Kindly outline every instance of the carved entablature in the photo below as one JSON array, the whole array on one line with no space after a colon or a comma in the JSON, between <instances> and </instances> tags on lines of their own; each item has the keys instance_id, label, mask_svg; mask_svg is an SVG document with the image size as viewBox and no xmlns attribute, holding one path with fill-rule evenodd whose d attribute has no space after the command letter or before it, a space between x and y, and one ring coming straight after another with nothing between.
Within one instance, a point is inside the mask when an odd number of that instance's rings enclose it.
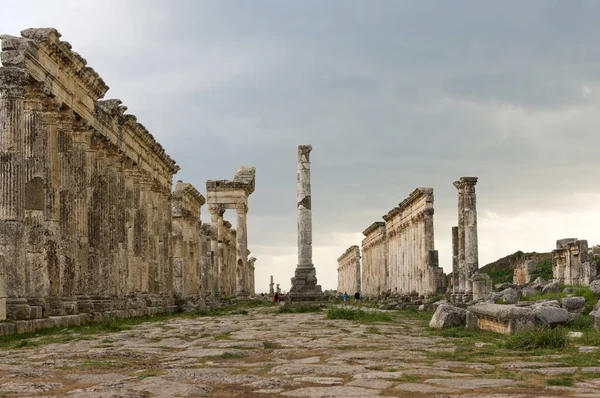
<instances>
[{"instance_id":1,"label":"carved entablature","mask_svg":"<svg viewBox=\"0 0 600 398\"><path fill-rule=\"evenodd\" d=\"M385 222L383 222L377 221L379 222L375 222L372 224L362 232L364 236L367 236L376 230L381 228L385 228Z\"/></svg>"},{"instance_id":2,"label":"carved entablature","mask_svg":"<svg viewBox=\"0 0 600 398\"><path fill-rule=\"evenodd\" d=\"M177 181L173 195L172 207L173 211L173 217L186 217L197 220L200 220L200 208L205 202L205 198L190 184Z\"/></svg>"},{"instance_id":3,"label":"carved entablature","mask_svg":"<svg viewBox=\"0 0 600 398\"><path fill-rule=\"evenodd\" d=\"M128 123L123 123L125 108L119 100L110 100L100 101L109 88L98 74L91 68L87 66L87 61L73 50L68 42L60 40L61 34L53 28L23 30L20 37L2 35L2 52L0 56L3 65L0 69L0 96L20 98L26 97L28 101L43 100L44 122L52 122L54 110L48 108L63 108L63 115L59 119L63 124L63 128L68 128L69 120L64 118L66 112L70 112L85 121L91 128L104 137L137 165L154 176L163 187L161 191L171 191L172 177L179 169L175 162L166 154L164 149L144 127L135 121L135 117L130 117Z\"/></svg>"},{"instance_id":4,"label":"carved entablature","mask_svg":"<svg viewBox=\"0 0 600 398\"><path fill-rule=\"evenodd\" d=\"M343 260L347 257L353 257L357 256L360 257L360 250L359 246L355 245L354 245L350 247L336 260L339 262Z\"/></svg>"}]
</instances>

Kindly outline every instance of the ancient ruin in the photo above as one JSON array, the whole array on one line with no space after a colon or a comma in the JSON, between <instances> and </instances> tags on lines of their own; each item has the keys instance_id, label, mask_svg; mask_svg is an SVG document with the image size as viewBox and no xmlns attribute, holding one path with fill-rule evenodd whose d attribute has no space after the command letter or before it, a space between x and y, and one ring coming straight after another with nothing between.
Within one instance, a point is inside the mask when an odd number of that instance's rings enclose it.
<instances>
[{"instance_id":1,"label":"ancient ruin","mask_svg":"<svg viewBox=\"0 0 600 398\"><path fill-rule=\"evenodd\" d=\"M208 199L213 225L202 225L200 209L206 200L192 185L179 181L172 193L172 179L179 167L134 115L129 115L119 99L101 99L109 89L102 79L71 46L54 28L23 30L20 37L3 35L0 74L0 183L3 193L0 197L0 285L0 317L6 304L6 318L28 322L2 323L0 334L28 331L54 326L65 326L110 317L122 317L174 311L179 306L202 305L204 298L220 294L218 276L233 275L222 278L225 285L235 282L228 293L246 296L253 293L253 259L248 264L246 223L247 199L254 189L254 168L241 167L233 182L209 181ZM238 212L238 231L230 230L228 223L219 223L219 212L234 205Z\"/></svg>"},{"instance_id":2,"label":"ancient ruin","mask_svg":"<svg viewBox=\"0 0 600 398\"><path fill-rule=\"evenodd\" d=\"M350 294L361 291L361 258L360 249L356 244L347 249L344 254L337 259L338 265L338 292L347 292Z\"/></svg>"},{"instance_id":3,"label":"ancient ruin","mask_svg":"<svg viewBox=\"0 0 600 398\"><path fill-rule=\"evenodd\" d=\"M365 238L362 243L363 254L362 277L361 287L364 296L377 296L384 293L388 293L400 295L407 294L427 295L444 293L446 289L446 277L438 262L438 252L434 249L433 198L433 188L417 188L410 196L393 209L383 216L384 222L376 222L363 231ZM338 279L343 278L338 274Z\"/></svg>"},{"instance_id":4,"label":"ancient ruin","mask_svg":"<svg viewBox=\"0 0 600 398\"><path fill-rule=\"evenodd\" d=\"M552 258L553 278L555 282L563 283L569 285L588 285L596 278L597 270L596 265L591 254L589 253L587 240L579 240L575 238L567 238L556 241L556 249L552 251Z\"/></svg>"},{"instance_id":5,"label":"ancient ruin","mask_svg":"<svg viewBox=\"0 0 600 398\"><path fill-rule=\"evenodd\" d=\"M515 268L513 274L513 283L516 285L522 285L530 283L535 279L535 272L539 270L539 264L537 260L531 259L523 259Z\"/></svg>"},{"instance_id":6,"label":"ancient ruin","mask_svg":"<svg viewBox=\"0 0 600 398\"><path fill-rule=\"evenodd\" d=\"M475 186L478 179L477 177L462 177L453 183L458 191L458 226L453 232L453 254L456 258L453 262L453 301L458 302L468 302L472 300L473 296L473 288L469 278L479 269L478 257L477 219Z\"/></svg>"},{"instance_id":7,"label":"ancient ruin","mask_svg":"<svg viewBox=\"0 0 600 398\"><path fill-rule=\"evenodd\" d=\"M275 293L274 288L273 275L270 276L269 290L269 294L272 295Z\"/></svg>"},{"instance_id":8,"label":"ancient ruin","mask_svg":"<svg viewBox=\"0 0 600 398\"><path fill-rule=\"evenodd\" d=\"M213 252L217 253L216 263L217 267L215 271L217 279L213 288L218 296L222 295L227 296L234 294L239 297L248 297L250 293L249 281L254 278L250 274L251 269L248 265L247 232L247 225L248 197L254 192L255 184L255 171L254 167L241 166L237 171L233 181L227 180L210 180L206 182L207 194L207 200L214 235L211 244ZM231 238L232 233L229 229L231 225L225 226L223 215L227 209L236 209L236 224L235 239ZM235 241L235 267L227 267L228 255L232 255L232 251L225 249L225 243ZM230 288L235 282L235 293ZM228 275L226 271L230 269L233 273Z\"/></svg>"},{"instance_id":9,"label":"ancient ruin","mask_svg":"<svg viewBox=\"0 0 600 398\"><path fill-rule=\"evenodd\" d=\"M389 271L387 253L386 235L385 222L380 221L374 223L363 231L364 238L362 242L362 281L361 286L363 295L371 297L377 297L388 290Z\"/></svg>"},{"instance_id":10,"label":"ancient ruin","mask_svg":"<svg viewBox=\"0 0 600 398\"><path fill-rule=\"evenodd\" d=\"M312 261L312 217L311 194L310 171L310 153L313 147L309 145L300 145L298 148L297 191L298 227L298 263L295 272L295 276L291 280L291 288L288 295L290 302L317 302L323 300L324 296L320 285L317 285L316 271Z\"/></svg>"},{"instance_id":11,"label":"ancient ruin","mask_svg":"<svg viewBox=\"0 0 600 398\"><path fill-rule=\"evenodd\" d=\"M446 288L444 271L438 264L438 253L434 248L433 199L433 188L417 188L410 196L389 212L383 218L386 223L386 233L389 273L389 289L402 293L416 292L421 294L444 293Z\"/></svg>"}]
</instances>

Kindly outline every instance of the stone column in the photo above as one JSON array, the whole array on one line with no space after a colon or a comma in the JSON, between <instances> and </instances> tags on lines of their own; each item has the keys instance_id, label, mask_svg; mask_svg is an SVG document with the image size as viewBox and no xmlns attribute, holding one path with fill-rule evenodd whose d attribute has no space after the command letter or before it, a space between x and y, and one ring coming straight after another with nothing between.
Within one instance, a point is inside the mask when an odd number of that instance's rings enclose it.
<instances>
[{"instance_id":1,"label":"stone column","mask_svg":"<svg viewBox=\"0 0 600 398\"><path fill-rule=\"evenodd\" d=\"M458 272L458 285L455 285L453 291L459 301L460 301L465 291L466 280L465 279L465 250L464 211L464 194L461 181L456 181L452 184L458 189Z\"/></svg>"},{"instance_id":2,"label":"stone column","mask_svg":"<svg viewBox=\"0 0 600 398\"><path fill-rule=\"evenodd\" d=\"M452 280L453 290L452 299L455 303L457 300L456 296L458 292L459 280L459 275L460 271L458 267L458 253L459 249L458 244L458 227L452 227Z\"/></svg>"},{"instance_id":3,"label":"stone column","mask_svg":"<svg viewBox=\"0 0 600 398\"><path fill-rule=\"evenodd\" d=\"M298 188L297 197L298 221L298 262L294 277L291 281L291 288L289 292L289 296L290 302L297 301L319 301L323 299L323 293L320 285L317 285L316 271L312 261L312 218L311 195L310 172L310 153L313 147L309 145L302 145L298 147L298 160L297 183Z\"/></svg>"},{"instance_id":4,"label":"stone column","mask_svg":"<svg viewBox=\"0 0 600 398\"><path fill-rule=\"evenodd\" d=\"M465 294L470 296L473 294L472 283L468 283L472 275L479 270L478 261L478 244L477 223L476 200L475 187L478 177L463 177L459 180L461 181L464 193L464 225L465 269L465 279L467 282L465 288Z\"/></svg>"},{"instance_id":5,"label":"stone column","mask_svg":"<svg viewBox=\"0 0 600 398\"><path fill-rule=\"evenodd\" d=\"M220 297L220 273L223 261L220 251L219 244L222 240L222 219L224 211L219 205L209 205L209 211L211 219L212 228L211 245L211 250L213 254L213 272L211 276L212 284L212 288L216 297Z\"/></svg>"},{"instance_id":6,"label":"stone column","mask_svg":"<svg viewBox=\"0 0 600 398\"><path fill-rule=\"evenodd\" d=\"M248 291L250 295L251 296L255 296L256 292L255 291L255 264L256 258L251 256L248 260Z\"/></svg>"},{"instance_id":7,"label":"stone column","mask_svg":"<svg viewBox=\"0 0 600 398\"><path fill-rule=\"evenodd\" d=\"M29 319L30 309L24 296L24 280L21 274L26 262L23 256L25 184L24 134L25 128L24 105L27 72L22 68L5 66L0 69L0 155L2 159L0 165L0 286L6 286L6 290L0 292L0 319L6 319L5 306L9 316L18 319ZM2 42L4 52L8 50L9 42Z\"/></svg>"},{"instance_id":8,"label":"stone column","mask_svg":"<svg viewBox=\"0 0 600 398\"><path fill-rule=\"evenodd\" d=\"M245 204L237 204L236 209L237 222L236 225L236 269L237 273L236 288L236 296L245 298L249 296L248 285L248 278L249 280L247 258L248 254L247 243L247 213L248 209Z\"/></svg>"},{"instance_id":9,"label":"stone column","mask_svg":"<svg viewBox=\"0 0 600 398\"><path fill-rule=\"evenodd\" d=\"M274 286L273 277L271 274L270 278L269 289L269 294L272 295L274 294Z\"/></svg>"}]
</instances>

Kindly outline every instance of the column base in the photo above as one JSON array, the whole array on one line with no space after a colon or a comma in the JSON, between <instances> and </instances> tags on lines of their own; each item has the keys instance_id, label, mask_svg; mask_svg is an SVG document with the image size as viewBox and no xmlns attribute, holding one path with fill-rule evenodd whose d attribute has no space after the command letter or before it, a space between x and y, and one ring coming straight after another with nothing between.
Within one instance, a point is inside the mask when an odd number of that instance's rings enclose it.
<instances>
[{"instance_id":1,"label":"column base","mask_svg":"<svg viewBox=\"0 0 600 398\"><path fill-rule=\"evenodd\" d=\"M297 268L295 272L295 277L291 279L292 286L285 299L291 304L322 304L327 303L327 301L320 285L317 285L316 271L314 267L309 268Z\"/></svg>"}]
</instances>

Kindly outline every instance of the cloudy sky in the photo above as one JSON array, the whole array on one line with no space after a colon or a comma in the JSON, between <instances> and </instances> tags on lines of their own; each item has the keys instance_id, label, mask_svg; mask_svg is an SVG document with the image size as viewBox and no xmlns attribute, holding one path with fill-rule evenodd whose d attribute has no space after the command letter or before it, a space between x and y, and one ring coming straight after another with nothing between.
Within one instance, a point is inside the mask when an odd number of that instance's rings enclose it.
<instances>
[{"instance_id":1,"label":"cloudy sky","mask_svg":"<svg viewBox=\"0 0 600 398\"><path fill-rule=\"evenodd\" d=\"M516 251L551 251L557 239L568 237L587 239L590 245L600 244L600 157L600 45L600 1L506 1L264 0L103 0L1 1L0 6L0 32L16 35L28 27L56 27L111 87L105 98L120 98L183 168L175 178L192 183L203 193L206 179L231 179L240 164L257 167L256 192L250 197L249 248L257 259L257 291L267 291L269 274L287 291L297 262L296 207L296 146L312 144L313 229L314 261L323 288L337 287L337 259L349 246L361 243L362 231L420 186L435 188L435 245L446 273L451 271L451 228L457 221L457 193L451 182L462 176L478 176L477 195L481 266ZM225 217L234 222L232 210Z\"/></svg>"}]
</instances>

